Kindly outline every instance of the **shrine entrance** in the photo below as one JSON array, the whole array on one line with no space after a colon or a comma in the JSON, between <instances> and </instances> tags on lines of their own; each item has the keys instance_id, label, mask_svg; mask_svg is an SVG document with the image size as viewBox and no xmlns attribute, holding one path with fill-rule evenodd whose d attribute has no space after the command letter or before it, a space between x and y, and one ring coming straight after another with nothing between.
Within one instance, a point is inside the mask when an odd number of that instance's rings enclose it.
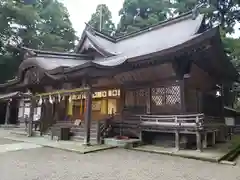
<instances>
[{"instance_id":1,"label":"shrine entrance","mask_svg":"<svg viewBox=\"0 0 240 180\"><path fill-rule=\"evenodd\" d=\"M119 110L120 106L120 91L119 89L115 89L113 90L109 90L96 92L93 94L92 105L92 120L100 120L105 118L110 115L114 114ZM85 96L81 95L73 95L68 99L67 110L67 115L71 117L72 120L81 119L79 120L84 121L84 118L86 110L86 101Z\"/></svg>"}]
</instances>

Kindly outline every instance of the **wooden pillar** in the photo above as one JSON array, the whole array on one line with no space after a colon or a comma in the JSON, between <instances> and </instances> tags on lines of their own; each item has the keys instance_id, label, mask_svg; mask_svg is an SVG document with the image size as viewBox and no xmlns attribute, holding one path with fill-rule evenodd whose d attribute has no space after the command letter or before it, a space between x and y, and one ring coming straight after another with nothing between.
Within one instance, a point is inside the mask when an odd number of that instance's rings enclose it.
<instances>
[{"instance_id":1,"label":"wooden pillar","mask_svg":"<svg viewBox=\"0 0 240 180\"><path fill-rule=\"evenodd\" d=\"M181 111L183 114L186 110L185 99L185 89L184 76L179 82L180 89L180 93L181 107Z\"/></svg>"},{"instance_id":2,"label":"wooden pillar","mask_svg":"<svg viewBox=\"0 0 240 180\"><path fill-rule=\"evenodd\" d=\"M180 135L178 130L176 130L175 133L175 147L177 151L180 149Z\"/></svg>"},{"instance_id":3,"label":"wooden pillar","mask_svg":"<svg viewBox=\"0 0 240 180\"><path fill-rule=\"evenodd\" d=\"M151 114L151 88L148 88L148 96L145 98L147 98L146 101L147 99L146 106L146 112L147 114Z\"/></svg>"},{"instance_id":4,"label":"wooden pillar","mask_svg":"<svg viewBox=\"0 0 240 180\"><path fill-rule=\"evenodd\" d=\"M221 115L219 115L223 118L222 119L226 118L223 116L225 115L224 112L224 105L225 107L224 97L225 93L224 95L224 86L225 85L221 84L221 97L220 95L221 101Z\"/></svg>"},{"instance_id":5,"label":"wooden pillar","mask_svg":"<svg viewBox=\"0 0 240 180\"><path fill-rule=\"evenodd\" d=\"M207 141L207 132L204 133L203 144L203 148L207 148L207 144L208 146Z\"/></svg>"},{"instance_id":6,"label":"wooden pillar","mask_svg":"<svg viewBox=\"0 0 240 180\"><path fill-rule=\"evenodd\" d=\"M216 134L214 130L212 133L212 145L213 147L216 143Z\"/></svg>"},{"instance_id":7,"label":"wooden pillar","mask_svg":"<svg viewBox=\"0 0 240 180\"><path fill-rule=\"evenodd\" d=\"M22 108L22 115L23 119L22 119L21 123L25 123L24 121L25 117L24 119L25 115L24 117L25 113L25 101L23 99Z\"/></svg>"},{"instance_id":8,"label":"wooden pillar","mask_svg":"<svg viewBox=\"0 0 240 180\"><path fill-rule=\"evenodd\" d=\"M124 88L120 88L120 98L119 96L120 100L118 112L121 113L123 111L125 104L125 93L126 95L125 90Z\"/></svg>"},{"instance_id":9,"label":"wooden pillar","mask_svg":"<svg viewBox=\"0 0 240 180\"><path fill-rule=\"evenodd\" d=\"M28 121L28 137L31 137L33 134L32 130L33 126L34 111L35 105L36 107L36 102L34 97L31 98L30 113Z\"/></svg>"},{"instance_id":10,"label":"wooden pillar","mask_svg":"<svg viewBox=\"0 0 240 180\"><path fill-rule=\"evenodd\" d=\"M7 125L9 121L10 113L10 109L11 101L10 99L7 103L6 107L5 120L5 125Z\"/></svg>"},{"instance_id":11,"label":"wooden pillar","mask_svg":"<svg viewBox=\"0 0 240 180\"><path fill-rule=\"evenodd\" d=\"M85 124L85 132L84 145L90 145L90 137L91 125L91 121L92 105L92 91L91 86L89 86L89 90L86 93L86 109L84 122Z\"/></svg>"},{"instance_id":12,"label":"wooden pillar","mask_svg":"<svg viewBox=\"0 0 240 180\"><path fill-rule=\"evenodd\" d=\"M198 130L196 133L196 141L197 151L202 151L202 147L201 138L201 134Z\"/></svg>"},{"instance_id":13,"label":"wooden pillar","mask_svg":"<svg viewBox=\"0 0 240 180\"><path fill-rule=\"evenodd\" d=\"M101 130L100 125L101 127L100 121L97 121L97 144L101 144Z\"/></svg>"},{"instance_id":14,"label":"wooden pillar","mask_svg":"<svg viewBox=\"0 0 240 180\"><path fill-rule=\"evenodd\" d=\"M143 133L141 128L140 127L139 134L139 139L141 143L143 140Z\"/></svg>"}]
</instances>

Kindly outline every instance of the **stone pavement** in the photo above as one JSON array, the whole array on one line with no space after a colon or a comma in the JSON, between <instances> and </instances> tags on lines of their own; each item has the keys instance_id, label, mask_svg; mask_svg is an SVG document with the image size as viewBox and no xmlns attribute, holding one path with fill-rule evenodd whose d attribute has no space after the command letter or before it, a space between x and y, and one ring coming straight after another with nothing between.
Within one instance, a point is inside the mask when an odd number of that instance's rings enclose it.
<instances>
[{"instance_id":1,"label":"stone pavement","mask_svg":"<svg viewBox=\"0 0 240 180\"><path fill-rule=\"evenodd\" d=\"M24 142L35 144L46 147L55 148L63 150L70 151L83 154L109 149L114 148L113 146L104 145L100 145L94 144L90 146L85 146L84 147L83 142L67 141L60 141L50 140L49 138L45 137L27 137L22 135L18 135L6 132L6 134L2 135L5 139L7 139Z\"/></svg>"},{"instance_id":2,"label":"stone pavement","mask_svg":"<svg viewBox=\"0 0 240 180\"><path fill-rule=\"evenodd\" d=\"M4 153L13 151L24 150L36 148L41 148L42 146L30 143L26 143L15 141L10 140L2 138L0 138L0 153Z\"/></svg>"},{"instance_id":3,"label":"stone pavement","mask_svg":"<svg viewBox=\"0 0 240 180\"><path fill-rule=\"evenodd\" d=\"M0 168L1 180L52 180L134 180L201 180L240 180L240 175L239 166L231 166L195 160L157 154L121 149L111 149L95 153L91 153L84 155L61 150L53 148L48 148L32 143L20 142L3 138L2 137L10 136L5 130L5 133L0 132L0 159Z\"/></svg>"},{"instance_id":4,"label":"stone pavement","mask_svg":"<svg viewBox=\"0 0 240 180\"><path fill-rule=\"evenodd\" d=\"M235 162L236 162L236 164L239 168L240 166L240 155L239 155Z\"/></svg>"},{"instance_id":5,"label":"stone pavement","mask_svg":"<svg viewBox=\"0 0 240 180\"><path fill-rule=\"evenodd\" d=\"M13 144L8 144L0 145L0 153L8 152L13 151L23 150L35 148L39 148L43 146L33 144L31 143L11 143Z\"/></svg>"},{"instance_id":6,"label":"stone pavement","mask_svg":"<svg viewBox=\"0 0 240 180\"><path fill-rule=\"evenodd\" d=\"M240 174L239 167L235 166L230 166L176 157L133 151L122 149L114 149L103 151L96 153L90 153L85 155L63 151L56 149L42 147L44 148L35 148L27 150L9 152L7 153L0 153L0 168L1 180L240 180Z\"/></svg>"},{"instance_id":7,"label":"stone pavement","mask_svg":"<svg viewBox=\"0 0 240 180\"><path fill-rule=\"evenodd\" d=\"M218 150L217 148L213 149L206 149L201 152L199 152L195 150L182 150L176 151L176 149L174 148L166 148L157 146L149 145L145 145L143 146L135 147L134 150L146 152L156 153L168 155L175 156L183 157L188 158L194 159L207 161L214 162L218 162L226 153L226 152Z\"/></svg>"}]
</instances>

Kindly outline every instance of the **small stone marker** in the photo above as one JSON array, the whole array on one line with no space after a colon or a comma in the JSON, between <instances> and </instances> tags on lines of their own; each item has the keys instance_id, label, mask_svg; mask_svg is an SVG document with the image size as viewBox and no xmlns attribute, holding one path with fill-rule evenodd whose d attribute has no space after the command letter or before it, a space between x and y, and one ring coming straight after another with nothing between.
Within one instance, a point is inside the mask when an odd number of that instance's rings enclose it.
<instances>
[{"instance_id":1,"label":"small stone marker","mask_svg":"<svg viewBox=\"0 0 240 180\"><path fill-rule=\"evenodd\" d=\"M225 164L235 166L236 164L237 163L233 161L229 161L224 160L220 161L221 164Z\"/></svg>"}]
</instances>

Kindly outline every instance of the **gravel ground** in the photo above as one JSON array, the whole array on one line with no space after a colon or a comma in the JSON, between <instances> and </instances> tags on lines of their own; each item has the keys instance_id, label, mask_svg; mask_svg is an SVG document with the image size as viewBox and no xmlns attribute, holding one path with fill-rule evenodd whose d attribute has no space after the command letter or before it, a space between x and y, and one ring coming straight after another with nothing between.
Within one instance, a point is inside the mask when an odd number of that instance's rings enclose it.
<instances>
[{"instance_id":1,"label":"gravel ground","mask_svg":"<svg viewBox=\"0 0 240 180\"><path fill-rule=\"evenodd\" d=\"M9 144L17 143L19 142L7 139L0 138L0 145Z\"/></svg>"},{"instance_id":2,"label":"gravel ground","mask_svg":"<svg viewBox=\"0 0 240 180\"><path fill-rule=\"evenodd\" d=\"M131 151L120 149L115 149L82 155L49 148L36 148L36 149L17 151L14 152L0 153L0 179L3 180L86 180L154 180L233 180L240 180L240 172L238 166L229 166L181 158L148 153Z\"/></svg>"}]
</instances>

